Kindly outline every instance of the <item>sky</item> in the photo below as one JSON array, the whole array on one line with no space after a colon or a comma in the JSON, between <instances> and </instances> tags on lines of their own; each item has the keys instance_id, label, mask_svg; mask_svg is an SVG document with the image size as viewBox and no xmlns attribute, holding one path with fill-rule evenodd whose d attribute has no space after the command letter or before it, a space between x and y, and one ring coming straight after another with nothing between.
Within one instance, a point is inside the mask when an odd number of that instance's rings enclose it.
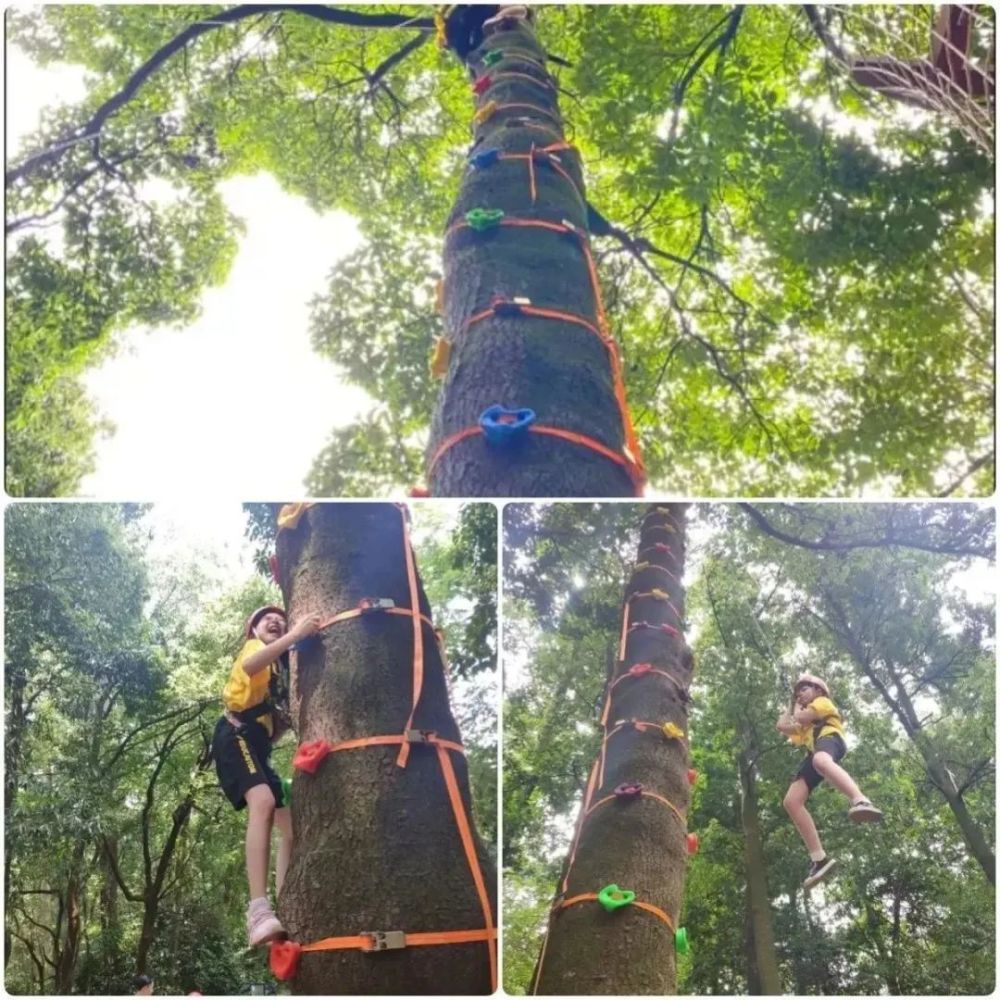
<instances>
[{"instance_id":1,"label":"sky","mask_svg":"<svg viewBox=\"0 0 1000 1000\"><path fill-rule=\"evenodd\" d=\"M355 220L343 213L317 214L301 199L285 194L270 176L232 178L220 187L229 208L243 219L247 228L226 285L204 293L202 318L184 330L132 327L117 336L118 355L84 375L84 384L102 416L118 428L114 434L96 443L97 470L83 480L81 495L97 499L142 500L190 497L193 492L246 500L296 499L306 494L302 483L333 428L347 424L368 408L369 398L360 390L340 383L335 365L313 352L309 344L308 301L324 290L326 277L335 262L360 244ZM85 93L80 70L60 65L39 70L13 47L7 50L8 99L7 140L10 159L18 159L21 138L36 127L43 107L77 100Z\"/></svg>"}]
</instances>

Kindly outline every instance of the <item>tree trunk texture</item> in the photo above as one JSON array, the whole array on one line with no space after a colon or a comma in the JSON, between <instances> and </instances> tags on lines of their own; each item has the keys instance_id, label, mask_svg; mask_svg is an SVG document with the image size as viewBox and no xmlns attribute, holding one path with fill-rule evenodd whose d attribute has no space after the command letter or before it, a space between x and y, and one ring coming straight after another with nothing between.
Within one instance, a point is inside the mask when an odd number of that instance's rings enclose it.
<instances>
[{"instance_id":1,"label":"tree trunk texture","mask_svg":"<svg viewBox=\"0 0 1000 1000\"><path fill-rule=\"evenodd\" d=\"M626 588L624 612L629 621L672 626L676 633L640 628L625 633L624 652L607 692L604 773L601 781L601 757L595 762L577 827L575 852L571 851L550 918L548 934L535 972L535 994L671 995L676 989L675 940L673 930L656 915L631 904L608 913L595 899L564 906L566 901L613 884L636 893L635 900L659 907L678 927L687 865L686 824L668 805L646 793L664 797L684 816L689 805L687 705L693 662L681 633L684 605L685 506L674 504L651 508L642 522L637 563L649 566L634 570ZM614 788L625 782L641 782L644 791L637 799L615 799ZM677 679L675 683L658 673L625 676L633 665L645 662ZM668 721L683 731L683 739L668 738L658 729ZM666 591L670 600L635 596L655 589ZM644 730L628 724L631 719L656 725Z\"/></svg>"},{"instance_id":2,"label":"tree trunk texture","mask_svg":"<svg viewBox=\"0 0 1000 1000\"><path fill-rule=\"evenodd\" d=\"M295 772L292 802L294 845L290 865L278 912L291 940L302 944L372 931L420 932L478 930L487 924L459 834L435 748L413 744L406 767L397 766L398 745L372 746L328 754L314 774ZM411 617L377 612L335 624L297 653L293 661L291 692L293 724L300 742L343 740L402 734L411 711L414 686L414 635ZM277 542L280 578L291 623L312 611L328 618L368 597L392 598L397 608L411 608L405 557L404 511L393 504L323 504L310 507L295 527L281 530ZM476 942L406 948L371 954L354 949L303 953L292 986L297 994L485 994L491 991L489 945ZM423 682L413 726L461 742L450 708L442 658L432 629L423 623ZM496 871L472 826L473 836L495 923ZM467 769L463 755L449 751L466 811L472 823ZM429 617L430 608L418 580L420 610Z\"/></svg>"},{"instance_id":3,"label":"tree trunk texture","mask_svg":"<svg viewBox=\"0 0 1000 1000\"><path fill-rule=\"evenodd\" d=\"M770 898L766 878L766 865L760 828L754 766L749 752L743 749L739 758L741 793L741 820L744 836L747 877L747 907L752 930L752 946L751 965L755 970L759 995L779 995L783 992L775 946Z\"/></svg>"},{"instance_id":4,"label":"tree trunk texture","mask_svg":"<svg viewBox=\"0 0 1000 1000\"><path fill-rule=\"evenodd\" d=\"M71 993L81 941L82 926L81 917L81 877L86 845L81 839L74 848L70 873L66 885L64 913L66 921L65 934L62 940L55 966L54 993L64 995Z\"/></svg>"},{"instance_id":5,"label":"tree trunk texture","mask_svg":"<svg viewBox=\"0 0 1000 1000\"><path fill-rule=\"evenodd\" d=\"M601 307L594 294L588 262L577 236L536 228L502 226L480 233L468 227L454 229L472 208L501 209L508 220L568 221L589 241L581 160L576 148L558 151L559 164L572 181L544 161L532 165L537 195L533 202L527 160L500 160L481 169L468 166L448 222L444 251L443 321L445 338L451 345L450 361L431 431L428 452L430 493L436 496L636 496L636 488L623 467L586 446L530 432L508 447L491 446L480 433L451 445L434 461L443 442L457 432L476 426L483 411L494 405L535 410L537 423L586 435L619 455L628 442L615 387L615 360L600 336L568 320L524 315L490 315L469 325L472 316L488 309L493 296L529 298L532 306L574 314L600 328ZM545 68L546 56L529 21L511 21L508 28L489 35L465 60L473 78L493 81L475 101L469 116L495 102L499 108L473 127L473 150L521 154L565 140L554 81ZM502 61L486 67L482 59L491 50L503 53Z\"/></svg>"}]
</instances>

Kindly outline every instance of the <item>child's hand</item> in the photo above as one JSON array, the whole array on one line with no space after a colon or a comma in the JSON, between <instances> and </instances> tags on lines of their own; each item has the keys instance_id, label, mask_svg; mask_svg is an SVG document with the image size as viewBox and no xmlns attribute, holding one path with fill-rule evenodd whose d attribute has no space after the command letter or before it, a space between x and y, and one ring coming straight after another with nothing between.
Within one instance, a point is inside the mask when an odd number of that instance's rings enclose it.
<instances>
[{"instance_id":1,"label":"child's hand","mask_svg":"<svg viewBox=\"0 0 1000 1000\"><path fill-rule=\"evenodd\" d=\"M314 634L319 631L322 625L322 617L317 613L310 613L301 619L290 629L288 634L298 640Z\"/></svg>"}]
</instances>

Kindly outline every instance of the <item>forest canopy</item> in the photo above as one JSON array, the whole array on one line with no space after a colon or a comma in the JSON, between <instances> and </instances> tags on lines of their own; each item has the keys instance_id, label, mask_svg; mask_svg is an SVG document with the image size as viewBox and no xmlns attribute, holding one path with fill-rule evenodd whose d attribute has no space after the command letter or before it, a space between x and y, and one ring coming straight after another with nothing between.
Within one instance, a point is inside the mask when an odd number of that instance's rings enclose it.
<instances>
[{"instance_id":1,"label":"forest canopy","mask_svg":"<svg viewBox=\"0 0 1000 1000\"><path fill-rule=\"evenodd\" d=\"M856 83L834 59L802 6L569 5L538 8L537 29L586 178L594 253L652 489L691 495L983 495L992 484L993 164L947 114L909 107ZM311 334L315 349L373 399L368 415L333 432L307 478L311 495L375 495L421 481L428 430L439 389L427 368L431 347L442 330L433 306L445 223L463 174L473 106L462 64L433 44L433 8L416 5L346 8L170 6L47 6L7 12L8 40L35 61L85 67L89 90L81 106L54 107L8 162L6 488L14 495L71 495L93 463L92 438L100 422L79 381L128 327L188 323L198 314L205 289L224 282L239 246L239 227L218 191L223 179L265 171L319 212L345 209L359 221L364 245L331 269L327 291L313 303ZM840 8L818 8L822 22L861 52L885 49L921 56L885 6L857 24ZM911 22L930 32L934 7L911 7ZM992 46L992 23L978 23L977 53Z\"/></svg>"}]
</instances>

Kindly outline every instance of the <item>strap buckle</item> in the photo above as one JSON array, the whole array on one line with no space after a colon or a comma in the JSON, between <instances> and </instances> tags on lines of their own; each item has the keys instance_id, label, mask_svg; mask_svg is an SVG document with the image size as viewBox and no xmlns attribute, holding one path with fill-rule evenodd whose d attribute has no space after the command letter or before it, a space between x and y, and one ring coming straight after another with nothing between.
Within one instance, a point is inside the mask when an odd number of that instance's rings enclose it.
<instances>
[{"instance_id":1,"label":"strap buckle","mask_svg":"<svg viewBox=\"0 0 1000 1000\"><path fill-rule=\"evenodd\" d=\"M385 610L395 608L395 604L394 600L387 598L365 597L360 600L358 604L358 609L363 613Z\"/></svg>"},{"instance_id":2,"label":"strap buckle","mask_svg":"<svg viewBox=\"0 0 1000 1000\"><path fill-rule=\"evenodd\" d=\"M436 736L436 732L430 730L414 729L406 729L404 733L404 738L407 743L425 744L430 743L432 738Z\"/></svg>"},{"instance_id":3,"label":"strap buckle","mask_svg":"<svg viewBox=\"0 0 1000 1000\"><path fill-rule=\"evenodd\" d=\"M359 936L370 938L372 943L370 947L361 948L365 952L375 952L401 949L407 947L405 933L401 931L370 931L364 932Z\"/></svg>"}]
</instances>

